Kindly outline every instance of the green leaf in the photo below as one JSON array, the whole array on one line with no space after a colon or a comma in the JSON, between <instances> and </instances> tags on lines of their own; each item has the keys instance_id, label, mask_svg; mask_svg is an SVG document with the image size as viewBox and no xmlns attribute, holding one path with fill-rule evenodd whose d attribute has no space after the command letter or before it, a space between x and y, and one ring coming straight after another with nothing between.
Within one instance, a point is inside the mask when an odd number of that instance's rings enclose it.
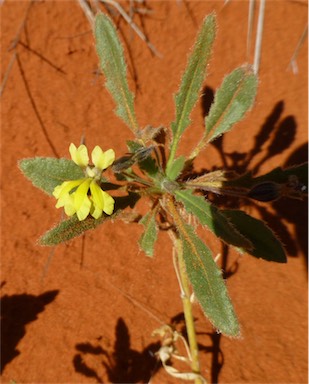
<instances>
[{"instance_id":1,"label":"green leaf","mask_svg":"<svg viewBox=\"0 0 309 384\"><path fill-rule=\"evenodd\" d=\"M210 251L200 238L195 233L193 228L184 222L181 215L172 200L167 200L166 207L173 218L181 241L183 246L183 256L186 267L187 274L196 296L205 314L216 328L221 332L229 336L238 336L240 332L239 325L231 302L220 270L213 259Z\"/></svg>"},{"instance_id":2,"label":"green leaf","mask_svg":"<svg viewBox=\"0 0 309 384\"><path fill-rule=\"evenodd\" d=\"M109 220L113 220L116 218L121 216L121 211L129 206L133 208L139 198L139 195L133 193L129 193L129 196L115 197L115 209L113 214L109 216L104 214L101 218L95 219L89 216L83 221L79 221L76 215L68 219L61 222L53 228L45 233L39 240L39 244L47 246L54 246L72 239L79 236L86 231L97 228L100 225Z\"/></svg>"},{"instance_id":3,"label":"green leaf","mask_svg":"<svg viewBox=\"0 0 309 384\"><path fill-rule=\"evenodd\" d=\"M205 136L208 136L212 131L212 134L208 140L209 143L224 133L230 130L235 123L241 120L247 111L252 107L256 95L258 82L257 77L254 73L246 68L240 67L235 70L225 77L221 86L216 92L214 101L210 109L209 114L205 119L206 132Z\"/></svg>"},{"instance_id":4,"label":"green leaf","mask_svg":"<svg viewBox=\"0 0 309 384\"><path fill-rule=\"evenodd\" d=\"M216 329L228 336L238 336L240 332L239 325L220 270L217 266L213 259L210 251L205 245L194 233L193 229L187 225L184 225L185 232L182 232L183 252L187 273L197 299L201 306L204 312Z\"/></svg>"},{"instance_id":5,"label":"green leaf","mask_svg":"<svg viewBox=\"0 0 309 384\"><path fill-rule=\"evenodd\" d=\"M154 210L149 212L138 222L144 226L145 230L140 239L139 240L139 244L141 248L146 254L148 256L153 256L154 249L154 245L157 238L157 227L155 218L156 212L156 210Z\"/></svg>"},{"instance_id":6,"label":"green leaf","mask_svg":"<svg viewBox=\"0 0 309 384\"><path fill-rule=\"evenodd\" d=\"M194 47L188 61L187 67L183 75L179 91L178 92L175 97L176 109L176 120L172 124L173 139L170 152L169 163L173 163L178 144L179 141L184 131L190 123L190 115L192 110L198 99L200 89L206 76L206 69L211 54L213 42L215 38L216 28L216 15L213 13L206 17L199 33Z\"/></svg>"},{"instance_id":7,"label":"green leaf","mask_svg":"<svg viewBox=\"0 0 309 384\"><path fill-rule=\"evenodd\" d=\"M136 141L130 140L128 140L126 141L128 149L130 153L135 153L142 148L143 148L143 145L140 143Z\"/></svg>"},{"instance_id":8,"label":"green leaf","mask_svg":"<svg viewBox=\"0 0 309 384\"><path fill-rule=\"evenodd\" d=\"M166 174L169 179L172 180L172 181L177 179L177 178L181 173L184 167L185 163L186 160L184 156L181 156L177 158L171 163L170 162L166 170Z\"/></svg>"},{"instance_id":9,"label":"green leaf","mask_svg":"<svg viewBox=\"0 0 309 384\"><path fill-rule=\"evenodd\" d=\"M75 214L74 216L68 219L61 222L56 226L47 232L41 237L39 241L40 245L49 246L54 246L72 239L75 237L79 236L86 231L91 229L95 229L96 227L112 217L113 216L104 216L97 220L91 217L89 217L82 221L80 221Z\"/></svg>"},{"instance_id":10,"label":"green leaf","mask_svg":"<svg viewBox=\"0 0 309 384\"><path fill-rule=\"evenodd\" d=\"M254 218L241 211L235 210L222 210L221 213L230 220L237 230L250 240L254 247L253 250L244 250L255 257L264 259L264 260L282 263L286 263L287 259L282 245L276 236L266 224L260 220Z\"/></svg>"},{"instance_id":11,"label":"green leaf","mask_svg":"<svg viewBox=\"0 0 309 384\"><path fill-rule=\"evenodd\" d=\"M226 217L222 214L220 210L200 196L193 195L191 191L180 190L175 192L176 199L184 204L186 210L196 216L202 225L206 225L212 233L226 243L237 247L241 247L247 249L252 249L252 245L249 240L240 233L238 231Z\"/></svg>"},{"instance_id":12,"label":"green leaf","mask_svg":"<svg viewBox=\"0 0 309 384\"><path fill-rule=\"evenodd\" d=\"M134 105L134 95L130 92L127 80L127 74L123 48L118 38L116 30L111 20L105 15L101 13L98 13L95 19L95 31L96 49L100 60L101 68L106 78L106 87L110 92L116 103L116 113L129 127L136 135L139 130L135 114Z\"/></svg>"},{"instance_id":13,"label":"green leaf","mask_svg":"<svg viewBox=\"0 0 309 384\"><path fill-rule=\"evenodd\" d=\"M37 157L33 158L24 159L19 162L19 167L23 173L33 184L35 186L39 188L48 194L51 195L56 186L62 184L63 181L70 180L75 180L85 177L82 169L71 160L65 159L64 158L60 159Z\"/></svg>"}]
</instances>

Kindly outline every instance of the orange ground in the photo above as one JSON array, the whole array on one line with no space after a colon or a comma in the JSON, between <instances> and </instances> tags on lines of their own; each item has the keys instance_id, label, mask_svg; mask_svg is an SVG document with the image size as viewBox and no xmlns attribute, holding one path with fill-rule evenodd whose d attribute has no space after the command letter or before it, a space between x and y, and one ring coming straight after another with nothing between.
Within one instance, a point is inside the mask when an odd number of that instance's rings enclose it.
<instances>
[{"instance_id":1,"label":"orange ground","mask_svg":"<svg viewBox=\"0 0 309 384\"><path fill-rule=\"evenodd\" d=\"M41 1L33 4L22 26L29 1L5 1L1 8L2 80L15 51L8 49L22 27L17 49L20 66L15 59L2 96L2 307L3 383L48 383L147 382L153 373L152 383L177 383L160 368L154 375L155 361L150 353L158 348L157 339L151 337L151 332L161 324L157 320L167 323L182 312L178 288L171 261L171 245L167 234L160 234L155 256L152 260L139 251L136 241L142 232L142 227L136 224L108 223L97 230L55 249L42 248L35 243L38 237L60 220L61 213L54 208L55 201L34 188L17 169L17 159L36 156L55 156L68 157L69 142L79 143L83 133L90 148L99 143L103 149L115 148L117 157L126 153L125 140L132 138L129 131L113 113L114 105L96 73L98 63L88 21L76 1ZM307 318L306 253L307 247L306 206L303 202L285 200L271 205L245 206L245 210L264 217L287 246L288 264L278 265L244 256L237 271L226 282L242 327L242 339L234 340L216 334L197 306L195 312L201 348L202 371L209 382L230 383L307 383ZM306 159L307 121L307 39L300 50L297 60L299 73L295 74L287 67L307 22L307 1L274 1L268 0L266 7L259 90L256 105L247 118L225 137L223 150L239 169L244 165L242 156L254 148L256 137L268 117L269 137L245 167L251 169L258 165L258 175L277 166L301 162ZM222 9L224 1L148 1L153 13L143 19L150 40L162 54L162 58L152 56L144 43L122 22L120 26L128 42L132 60L129 65L131 73L135 73L136 109L140 125L167 125L173 118L174 111L172 94L176 92L189 50L202 19L213 10L217 11L219 28L206 85L212 89L217 87L225 74L246 61L246 43L248 2L231 1ZM202 99L194 111L192 128L182 142L182 149L190 151L202 133ZM223 165L215 147L210 147L196 165L197 169ZM211 239L210 246L215 254L221 251L221 245ZM227 265L232 266L238 256L230 251ZM270 154L267 149L275 136L279 142Z\"/></svg>"}]
</instances>

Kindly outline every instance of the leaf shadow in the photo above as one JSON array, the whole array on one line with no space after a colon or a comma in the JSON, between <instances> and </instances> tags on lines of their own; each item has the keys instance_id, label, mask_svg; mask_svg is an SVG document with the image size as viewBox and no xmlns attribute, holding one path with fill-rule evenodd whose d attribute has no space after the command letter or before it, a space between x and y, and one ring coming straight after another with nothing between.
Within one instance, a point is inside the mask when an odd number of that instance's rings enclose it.
<instances>
[{"instance_id":1,"label":"leaf shadow","mask_svg":"<svg viewBox=\"0 0 309 384\"><path fill-rule=\"evenodd\" d=\"M5 295L1 297L1 373L2 373L6 365L12 361L16 357L21 353L17 348L19 341L25 336L26 330L26 325L36 320L37 320L39 313L43 312L46 306L55 300L59 292L58 290L52 290L37 296L28 294Z\"/></svg>"},{"instance_id":2,"label":"leaf shadow","mask_svg":"<svg viewBox=\"0 0 309 384\"><path fill-rule=\"evenodd\" d=\"M218 138L210 144L218 151L222 165L211 169L203 169L201 173L212 171L222 168L227 171L234 171L241 175L251 171L253 177L259 173L262 166L275 156L284 153L292 144L296 138L297 124L293 115L284 116L284 101L282 100L275 104L255 136L253 146L244 153L239 151L227 152L224 147L225 141L224 135ZM271 213L265 204L259 204L247 199L208 194L207 198L219 207L230 208L234 209L253 206L257 209L262 218L283 241L287 254L293 257L297 256L300 249L304 255L308 264L308 209L304 209L304 201L282 198L270 203L275 213ZM221 335L216 332L206 333L211 339L211 346L199 346L200 350L212 354L212 359L210 372L212 383L218 383L221 370L224 364L224 354L220 347ZM239 258L232 263L229 259L229 246L222 243L220 262L220 268L223 272L223 279L231 278L239 270ZM308 159L308 142L299 147L287 158L283 164L279 164L283 169L305 163ZM201 103L203 118L207 116L214 98L214 90L206 86L203 91ZM286 222L293 225L294 233L289 232ZM265 154L260 155L262 148Z\"/></svg>"},{"instance_id":3,"label":"leaf shadow","mask_svg":"<svg viewBox=\"0 0 309 384\"><path fill-rule=\"evenodd\" d=\"M203 170L203 172L222 168L227 171L233 171L240 175L250 172L253 178L260 173L261 167L275 156L284 154L295 141L297 129L297 123L293 115L284 116L284 101L280 100L275 104L258 131L254 138L253 146L245 152L236 151L228 152L224 149L226 137L221 136L210 144L216 149L221 159L222 165L209 170ZM236 209L242 207L255 207L258 211L262 218L273 230L277 235L283 241L287 254L292 257L296 257L300 249L308 263L307 231L308 225L308 211L304 207L304 201L290 199L283 197L273 202L269 202L265 205L249 199L221 196L210 194L208 196L209 200L220 207ZM283 164L277 164L284 169L292 166L296 166L307 162L308 158L308 143L305 143L294 151ZM201 102L202 112L204 118L209 113L210 107L214 99L214 92L211 87L206 86L203 91ZM293 228L293 234L288 228L287 223L292 224ZM271 206L275 213L271 214L267 206Z\"/></svg>"},{"instance_id":4,"label":"leaf shadow","mask_svg":"<svg viewBox=\"0 0 309 384\"><path fill-rule=\"evenodd\" d=\"M283 217L287 222L293 226L295 236L284 235L284 233L278 232L278 234L284 241L287 250L295 249L295 253L291 253L291 257L297 254L298 249L300 249L305 257L305 260L308 266L308 201L306 201L306 209L304 209L304 202L299 200L292 200L288 201L285 199L281 199L274 202L273 205L278 217ZM284 163L284 168L303 163L308 160L308 143L305 143L295 150ZM272 216L267 219L272 227L276 227L275 218L276 217Z\"/></svg>"},{"instance_id":5,"label":"leaf shadow","mask_svg":"<svg viewBox=\"0 0 309 384\"><path fill-rule=\"evenodd\" d=\"M98 383L103 383L102 379L94 368L93 369L87 361L89 356L98 356L100 360L100 364L105 368L109 382L116 383L124 383L147 382L160 367L155 356L155 352L161 347L159 342L149 344L140 352L131 348L130 333L124 319L119 317L115 329L115 341L112 351L104 349L99 345L93 345L89 342L83 343L78 343L75 347L77 351L73 359L73 363L75 371L87 377L91 377L96 379Z\"/></svg>"},{"instance_id":6,"label":"leaf shadow","mask_svg":"<svg viewBox=\"0 0 309 384\"><path fill-rule=\"evenodd\" d=\"M129 330L124 320L120 317L117 321L115 329L115 341L112 349L105 350L99 343L102 339L101 335L95 343L86 342L76 344L75 348L77 352L73 358L73 363L75 371L89 378L93 378L99 383L104 383L102 379L95 368L100 364L105 370L108 378L108 382L117 383L126 383L149 382L154 375L160 370L162 366L155 354L162 346L161 342L151 343L143 348L141 352L132 349L131 346ZM215 332L210 333L197 333L209 337L211 344L207 346L199 343L199 350L212 354L211 370L211 382L218 382L219 375L224 363L224 356L220 346L221 335ZM184 314L185 313L181 312L171 318L170 323L172 328L177 330L188 340L185 323ZM96 359L96 364L88 363L94 358Z\"/></svg>"}]
</instances>

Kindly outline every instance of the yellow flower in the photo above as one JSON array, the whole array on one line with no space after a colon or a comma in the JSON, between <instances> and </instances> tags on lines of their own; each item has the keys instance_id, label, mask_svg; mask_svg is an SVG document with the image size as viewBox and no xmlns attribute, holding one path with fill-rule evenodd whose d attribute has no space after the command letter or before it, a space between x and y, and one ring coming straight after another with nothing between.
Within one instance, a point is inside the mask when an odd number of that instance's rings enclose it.
<instances>
[{"instance_id":1,"label":"yellow flower","mask_svg":"<svg viewBox=\"0 0 309 384\"><path fill-rule=\"evenodd\" d=\"M85 174L84 179L65 181L54 189L53 194L57 200L56 208L64 207L65 212L68 216L72 216L76 213L79 220L83 221L90 213L96 220L102 216L102 211L111 216L114 209L114 199L106 192L101 189L99 185L102 171L109 167L114 161L115 157L115 152L111 149L104 152L98 145L93 150L91 155L93 166L89 165L89 159L87 147L81 144L78 148L71 142L69 149L70 154L73 161L84 170Z\"/></svg>"}]
</instances>

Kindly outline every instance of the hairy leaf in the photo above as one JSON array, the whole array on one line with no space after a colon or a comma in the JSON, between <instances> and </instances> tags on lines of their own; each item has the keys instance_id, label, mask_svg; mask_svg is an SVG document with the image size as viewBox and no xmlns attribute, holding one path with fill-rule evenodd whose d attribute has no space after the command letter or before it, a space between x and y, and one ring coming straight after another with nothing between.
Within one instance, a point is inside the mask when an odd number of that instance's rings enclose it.
<instances>
[{"instance_id":1,"label":"hairy leaf","mask_svg":"<svg viewBox=\"0 0 309 384\"><path fill-rule=\"evenodd\" d=\"M256 75L251 71L242 67L236 69L225 78L221 86L216 92L214 102L211 107L208 115L205 120L206 132L207 137L211 133L212 133L208 141L209 142L213 141L217 137L230 130L235 123L241 120L246 112L250 109L254 102L256 94L258 81Z\"/></svg>"},{"instance_id":2,"label":"hairy leaf","mask_svg":"<svg viewBox=\"0 0 309 384\"><path fill-rule=\"evenodd\" d=\"M254 248L251 250L244 250L255 257L264 259L264 260L282 263L286 263L287 259L282 245L276 236L268 226L263 222L248 215L242 211L234 210L224 210L220 211L230 220L237 230L250 240Z\"/></svg>"},{"instance_id":3,"label":"hairy leaf","mask_svg":"<svg viewBox=\"0 0 309 384\"><path fill-rule=\"evenodd\" d=\"M62 184L63 181L79 179L85 177L82 169L71 160L65 159L46 158L42 157L32 158L24 159L19 162L19 167L24 174L33 184L35 186L39 188L48 194L51 195L56 186Z\"/></svg>"},{"instance_id":4,"label":"hairy leaf","mask_svg":"<svg viewBox=\"0 0 309 384\"><path fill-rule=\"evenodd\" d=\"M146 254L148 256L153 256L154 249L154 245L157 238L157 229L155 217L156 213L156 210L147 213L139 222L139 223L143 225L145 229L144 232L139 240L139 244L141 248Z\"/></svg>"},{"instance_id":5,"label":"hairy leaf","mask_svg":"<svg viewBox=\"0 0 309 384\"><path fill-rule=\"evenodd\" d=\"M54 246L62 243L72 239L75 237L79 236L87 230L94 229L101 224L112 217L105 215L99 219L95 219L91 217L89 217L82 221L80 221L75 214L74 216L68 219L61 222L56 226L47 232L41 237L39 241L40 245L49 246Z\"/></svg>"},{"instance_id":6,"label":"hairy leaf","mask_svg":"<svg viewBox=\"0 0 309 384\"><path fill-rule=\"evenodd\" d=\"M184 167L185 163L186 160L184 156L180 156L173 161L173 163L168 163L170 164L168 168L166 170L166 174L170 180L176 180L177 178L181 173Z\"/></svg>"},{"instance_id":7,"label":"hairy leaf","mask_svg":"<svg viewBox=\"0 0 309 384\"><path fill-rule=\"evenodd\" d=\"M256 94L258 81L256 75L248 68L241 67L236 69L231 73L225 77L221 86L216 92L214 101L211 107L208 115L205 119L205 132L203 137L189 157L190 160L194 159L199 153L205 145L231 129L234 124L242 119L248 109L249 110L253 104Z\"/></svg>"},{"instance_id":8,"label":"hairy leaf","mask_svg":"<svg viewBox=\"0 0 309 384\"><path fill-rule=\"evenodd\" d=\"M124 120L124 121L136 135L139 130L135 114L134 105L134 97L129 88L126 75L127 75L123 49L121 44L118 38L116 30L111 20L105 15L99 12L95 19L95 31L96 49L100 60L101 68L106 78L106 86L112 95L117 105L116 112L118 116Z\"/></svg>"},{"instance_id":9,"label":"hairy leaf","mask_svg":"<svg viewBox=\"0 0 309 384\"><path fill-rule=\"evenodd\" d=\"M39 244L47 246L54 246L72 239L79 236L86 231L97 228L100 225L109 220L113 220L116 218L121 217L122 210L129 206L133 208L139 198L139 195L133 193L129 193L129 196L115 197L115 207L114 212L111 216L103 214L100 219L95 219L89 216L83 221L79 221L76 215L75 215L68 219L61 222L53 228L45 233L39 240Z\"/></svg>"},{"instance_id":10,"label":"hairy leaf","mask_svg":"<svg viewBox=\"0 0 309 384\"><path fill-rule=\"evenodd\" d=\"M184 222L174 204L170 202L167 207L173 217L181 240L183 244L183 255L187 273L195 294L204 312L216 329L229 336L238 336L240 332L239 325L231 302L220 270L213 259L209 249L195 233L193 228Z\"/></svg>"},{"instance_id":11,"label":"hairy leaf","mask_svg":"<svg viewBox=\"0 0 309 384\"><path fill-rule=\"evenodd\" d=\"M199 94L203 81L206 76L206 69L211 54L213 42L215 38L216 28L216 18L214 13L213 13L206 17L199 33L194 47L188 61L187 67L183 75L179 91L178 92L175 97L176 109L176 119L172 124L173 139L171 147L169 162L173 162L179 141L184 131L190 123L190 115L192 110L198 99Z\"/></svg>"},{"instance_id":12,"label":"hairy leaf","mask_svg":"<svg viewBox=\"0 0 309 384\"><path fill-rule=\"evenodd\" d=\"M222 214L220 210L200 196L193 195L191 191L183 191L175 191L176 199L184 204L186 210L196 216L202 225L206 225L212 233L226 243L237 247L241 247L247 249L252 249L252 245L249 240L240 233L238 231L226 217Z\"/></svg>"}]
</instances>

